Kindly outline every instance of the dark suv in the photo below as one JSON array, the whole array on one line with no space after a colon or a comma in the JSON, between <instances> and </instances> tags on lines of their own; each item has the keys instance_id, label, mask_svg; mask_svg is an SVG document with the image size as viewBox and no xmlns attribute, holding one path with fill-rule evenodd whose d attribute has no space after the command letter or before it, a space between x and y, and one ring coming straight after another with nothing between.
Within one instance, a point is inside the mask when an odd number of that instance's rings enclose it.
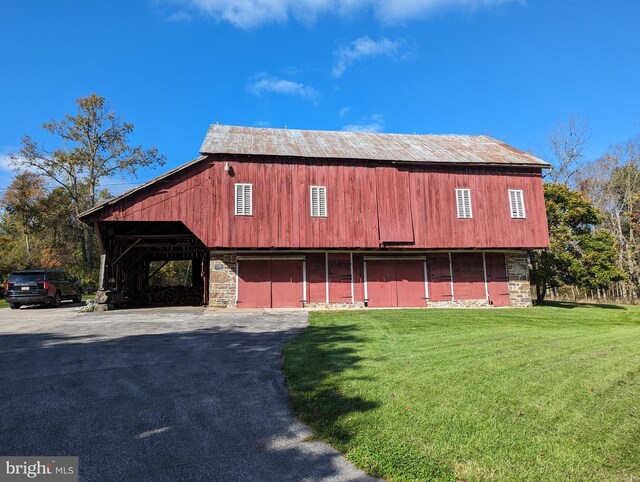
<instances>
[{"instance_id":1,"label":"dark suv","mask_svg":"<svg viewBox=\"0 0 640 482\"><path fill-rule=\"evenodd\" d=\"M27 270L12 272L4 286L4 297L11 309L18 309L21 305L32 304L46 304L57 308L62 300L70 299L77 303L82 300L82 289L78 278L73 278L63 270Z\"/></svg>"}]
</instances>

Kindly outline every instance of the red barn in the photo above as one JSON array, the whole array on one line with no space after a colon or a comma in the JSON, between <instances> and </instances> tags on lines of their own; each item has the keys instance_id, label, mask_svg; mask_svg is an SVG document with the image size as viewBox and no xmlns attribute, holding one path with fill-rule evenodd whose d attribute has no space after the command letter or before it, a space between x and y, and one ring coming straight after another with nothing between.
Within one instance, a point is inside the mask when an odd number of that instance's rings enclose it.
<instances>
[{"instance_id":1,"label":"red barn","mask_svg":"<svg viewBox=\"0 0 640 482\"><path fill-rule=\"evenodd\" d=\"M145 286L151 260L192 259L201 267L193 281L202 285L209 305L218 307L405 306L525 306L531 304L526 249L547 247L549 243L542 185L542 171L548 163L487 136L415 135L269 129L212 125L202 145L199 158L82 214L79 219L94 226L100 236L102 255L102 282L104 289L135 290Z\"/></svg>"}]
</instances>

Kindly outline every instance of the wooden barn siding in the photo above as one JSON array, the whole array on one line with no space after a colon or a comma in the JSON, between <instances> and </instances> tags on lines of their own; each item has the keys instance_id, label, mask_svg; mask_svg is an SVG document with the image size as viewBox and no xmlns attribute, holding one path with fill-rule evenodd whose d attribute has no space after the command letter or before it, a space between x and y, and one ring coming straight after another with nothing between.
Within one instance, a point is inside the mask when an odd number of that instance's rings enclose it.
<instances>
[{"instance_id":1,"label":"wooden barn siding","mask_svg":"<svg viewBox=\"0 0 640 482\"><path fill-rule=\"evenodd\" d=\"M176 175L172 181L165 180L140 191L105 209L90 220L181 221L208 246L214 248L380 248L377 199L393 199L398 193L384 192L386 183L376 183L376 168L374 163L355 162L348 165L335 161L315 161L311 163L287 161L264 162L229 160L233 168L233 176L225 173L223 160L208 160ZM548 238L540 172L510 171L506 168L470 168L460 167L398 166L402 170L408 169L412 226L415 243L395 242L393 247L424 248L521 248L548 246ZM253 183L253 216L234 216L234 187L235 183ZM326 185L328 218L310 218L309 185ZM457 187L471 188L473 219L457 219L455 193ZM523 189L527 219L511 219L507 189ZM395 220L400 230L407 231L405 220Z\"/></svg>"},{"instance_id":2,"label":"wooden barn siding","mask_svg":"<svg viewBox=\"0 0 640 482\"><path fill-rule=\"evenodd\" d=\"M307 292L307 300L311 303L326 303L326 274L325 255L321 253L306 254L307 281L308 285Z\"/></svg>"}]
</instances>

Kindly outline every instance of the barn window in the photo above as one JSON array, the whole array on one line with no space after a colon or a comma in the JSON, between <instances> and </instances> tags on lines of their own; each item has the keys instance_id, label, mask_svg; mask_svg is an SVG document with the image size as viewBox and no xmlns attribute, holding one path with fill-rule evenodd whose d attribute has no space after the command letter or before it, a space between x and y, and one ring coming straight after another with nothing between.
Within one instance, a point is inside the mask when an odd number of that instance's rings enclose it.
<instances>
[{"instance_id":1,"label":"barn window","mask_svg":"<svg viewBox=\"0 0 640 482\"><path fill-rule=\"evenodd\" d=\"M311 214L312 217L327 217L327 209L326 190L326 186L310 186Z\"/></svg>"},{"instance_id":2,"label":"barn window","mask_svg":"<svg viewBox=\"0 0 640 482\"><path fill-rule=\"evenodd\" d=\"M509 196L511 214L511 218L525 218L525 211L523 195L523 190L508 190Z\"/></svg>"},{"instance_id":3,"label":"barn window","mask_svg":"<svg viewBox=\"0 0 640 482\"><path fill-rule=\"evenodd\" d=\"M470 189L456 189L456 197L458 218L472 218L472 213L471 200Z\"/></svg>"},{"instance_id":4,"label":"barn window","mask_svg":"<svg viewBox=\"0 0 640 482\"><path fill-rule=\"evenodd\" d=\"M252 184L235 184L235 215L240 216L252 216Z\"/></svg>"}]
</instances>

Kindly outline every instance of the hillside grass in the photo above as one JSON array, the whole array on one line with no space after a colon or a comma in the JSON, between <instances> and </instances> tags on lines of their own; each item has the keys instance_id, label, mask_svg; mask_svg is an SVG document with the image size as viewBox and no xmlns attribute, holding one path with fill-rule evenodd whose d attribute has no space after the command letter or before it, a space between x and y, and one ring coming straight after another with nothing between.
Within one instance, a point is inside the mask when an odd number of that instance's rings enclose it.
<instances>
[{"instance_id":1,"label":"hillside grass","mask_svg":"<svg viewBox=\"0 0 640 482\"><path fill-rule=\"evenodd\" d=\"M310 313L310 328L287 345L283 353L283 365L294 410L314 431L317 438L331 444L356 465L375 475L394 481L457 480L533 481L604 480L640 481L640 307L557 303L529 309L432 310L371 310Z\"/></svg>"}]
</instances>

